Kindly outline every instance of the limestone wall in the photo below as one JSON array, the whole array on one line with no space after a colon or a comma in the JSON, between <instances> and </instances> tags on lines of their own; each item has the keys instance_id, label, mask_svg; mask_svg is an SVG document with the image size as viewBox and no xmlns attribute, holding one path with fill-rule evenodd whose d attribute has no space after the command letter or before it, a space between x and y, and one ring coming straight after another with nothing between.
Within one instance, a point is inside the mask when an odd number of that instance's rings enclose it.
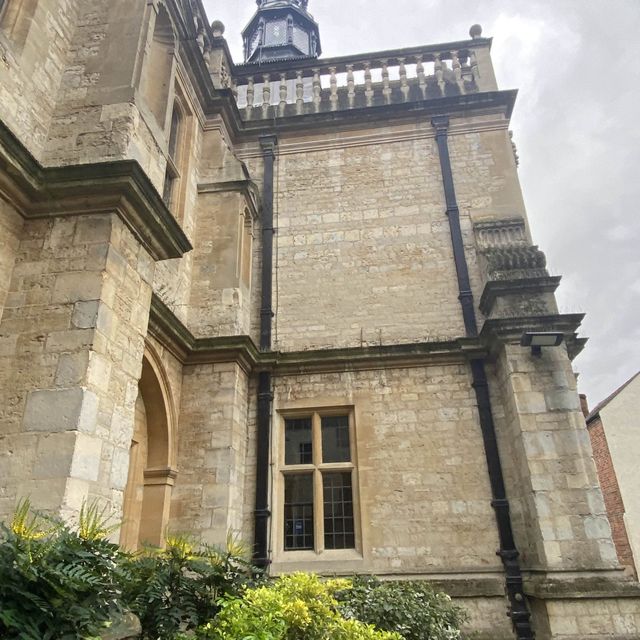
<instances>
[{"instance_id":1,"label":"limestone wall","mask_svg":"<svg viewBox=\"0 0 640 640\"><path fill-rule=\"evenodd\" d=\"M356 439L355 445L362 537L358 557L341 558L339 552L327 552L307 561L306 566L315 570L345 572L354 571L381 574L474 571L500 571L500 563L495 553L498 543L485 460L480 454L482 444L467 365L452 364L411 368L279 377L275 379L273 459L279 460L278 449L283 446L283 423L279 413L286 410L353 407ZM281 512L276 507L273 517L272 545L275 571L297 567L283 551ZM281 477L275 472L273 486L278 487Z\"/></svg>"},{"instance_id":2,"label":"limestone wall","mask_svg":"<svg viewBox=\"0 0 640 640\"><path fill-rule=\"evenodd\" d=\"M36 507L73 514L89 496L100 497L112 503L117 513L120 508L125 484L150 301L154 262L116 215L104 215L26 222L0 327L2 345L0 361L0 444L1 516L12 511L16 498L30 495Z\"/></svg>"},{"instance_id":3,"label":"limestone wall","mask_svg":"<svg viewBox=\"0 0 640 640\"><path fill-rule=\"evenodd\" d=\"M19 246L23 220L21 216L7 203L0 198L0 321L2 318L3 310L11 279L16 253Z\"/></svg>"},{"instance_id":4,"label":"limestone wall","mask_svg":"<svg viewBox=\"0 0 640 640\"><path fill-rule=\"evenodd\" d=\"M69 44L68 60L63 73L48 134L47 146L44 159L47 164L58 165L105 161L132 157L140 162L154 184L161 192L164 175L166 145L165 136L165 122L156 123L151 114L147 114L138 91L140 75L150 72L145 66L145 45L153 30L155 11L151 5L123 0L77 0L77 24ZM157 79L164 83L173 83L170 77Z\"/></svg>"},{"instance_id":5,"label":"limestone wall","mask_svg":"<svg viewBox=\"0 0 640 640\"><path fill-rule=\"evenodd\" d=\"M37 159L42 160L45 150L50 123L56 104L59 87L68 62L68 52L75 28L79 0L30 0L26 2L13 2L7 8L0 25L0 119L6 124Z\"/></svg>"},{"instance_id":6,"label":"limestone wall","mask_svg":"<svg viewBox=\"0 0 640 640\"><path fill-rule=\"evenodd\" d=\"M449 139L449 147L459 208L470 215L473 221L521 217L527 219L519 181L514 151L507 128L507 122L486 117L467 118L462 124L453 118Z\"/></svg>"},{"instance_id":7,"label":"limestone wall","mask_svg":"<svg viewBox=\"0 0 640 640\"><path fill-rule=\"evenodd\" d=\"M189 532L210 543L224 544L228 533L242 535L244 474L246 474L248 378L237 364L221 364L185 366L182 390L178 442L178 478L172 495L171 526L172 530Z\"/></svg>"},{"instance_id":8,"label":"limestone wall","mask_svg":"<svg viewBox=\"0 0 640 640\"><path fill-rule=\"evenodd\" d=\"M455 272L446 218L437 154L433 140L417 139L395 141L392 132L386 131L389 138L384 144L377 140L361 146L352 146L339 139L332 149L320 148L288 153L285 140L281 140L278 160L276 264L277 271L276 348L284 350L405 342L461 335L463 330L455 288Z\"/></svg>"},{"instance_id":9,"label":"limestone wall","mask_svg":"<svg viewBox=\"0 0 640 640\"><path fill-rule=\"evenodd\" d=\"M306 137L280 137L276 173L274 287L275 318L274 323L275 348L287 350L401 343L462 336L463 329L438 155L430 123L423 123L361 131L328 132ZM485 118L453 121L450 143L454 177L459 196L462 228L476 304L483 289L471 223L473 219L500 218L525 215L505 120ZM255 148L247 145L238 152L246 160L255 179L260 175L261 163Z\"/></svg>"},{"instance_id":10,"label":"limestone wall","mask_svg":"<svg viewBox=\"0 0 640 640\"><path fill-rule=\"evenodd\" d=\"M532 357L529 350L515 345L506 345L496 364L492 385L498 438L512 512L517 546L521 553L523 568L576 569L616 568L617 560L601 492L598 483L588 434L580 408L575 376L564 348L547 349L540 358Z\"/></svg>"},{"instance_id":11,"label":"limestone wall","mask_svg":"<svg viewBox=\"0 0 640 640\"><path fill-rule=\"evenodd\" d=\"M197 231L194 237L194 265L189 308L189 327L197 337L213 337L229 335L249 335L250 328L253 246L255 231L252 215L247 209L244 195L232 191L224 193L201 193L198 200Z\"/></svg>"}]
</instances>

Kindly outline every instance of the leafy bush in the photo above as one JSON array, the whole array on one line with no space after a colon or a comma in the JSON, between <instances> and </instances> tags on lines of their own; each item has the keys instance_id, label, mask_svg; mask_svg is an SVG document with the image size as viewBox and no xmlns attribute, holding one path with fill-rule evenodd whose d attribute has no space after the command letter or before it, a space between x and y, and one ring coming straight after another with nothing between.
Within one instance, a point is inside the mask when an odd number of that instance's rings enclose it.
<instances>
[{"instance_id":1,"label":"leafy bush","mask_svg":"<svg viewBox=\"0 0 640 640\"><path fill-rule=\"evenodd\" d=\"M122 612L134 612L142 622L143 640L179 640L196 629L200 640L460 640L459 628L466 618L461 608L454 606L448 596L434 592L427 584L416 582L380 582L374 579L326 580L311 574L294 574L259 584L251 582L252 568L243 558L243 550L230 539L224 552L209 546L198 546L186 537L170 537L165 550L149 549L131 555L107 540L111 531L97 507L83 508L76 530L61 522L31 514L27 500L20 505L10 526L0 525L0 637L4 640L93 640Z\"/></svg>"},{"instance_id":2,"label":"leafy bush","mask_svg":"<svg viewBox=\"0 0 640 640\"><path fill-rule=\"evenodd\" d=\"M251 574L250 565L242 559L243 550L229 538L226 550L222 552L211 546L198 546L187 537L169 537L166 549L147 549L123 560L121 569L125 578L123 582L123 599L132 612L140 618L143 630L143 638L170 640L180 632L193 629L214 617L220 608L217 603L220 597L226 594L238 594L241 586L247 582Z\"/></svg>"},{"instance_id":3,"label":"leafy bush","mask_svg":"<svg viewBox=\"0 0 640 640\"><path fill-rule=\"evenodd\" d=\"M185 538L170 538L165 550L147 549L137 554L129 554L107 540L113 529L105 525L104 514L95 505L82 510L77 528L31 513L29 501L20 504L10 526L0 525L0 638L8 640L90 640L98 635L123 612L131 611L141 619L144 639L172 640L182 631L194 629L214 617L219 609L217 602L222 595L238 594L251 575L250 565L240 558L242 550L230 539L225 552L206 546L198 547Z\"/></svg>"},{"instance_id":4,"label":"leafy bush","mask_svg":"<svg viewBox=\"0 0 640 640\"><path fill-rule=\"evenodd\" d=\"M340 610L346 618L360 620L390 632L396 632L407 640L457 640L462 638L460 628L467 618L463 609L453 604L449 596L443 593L437 593L425 582L412 581L396 582L382 582L374 578L360 578L355 579L351 588L337 594Z\"/></svg>"},{"instance_id":5,"label":"leafy bush","mask_svg":"<svg viewBox=\"0 0 640 640\"><path fill-rule=\"evenodd\" d=\"M51 639L74 640L95 636L111 617L120 610L120 593L118 568L119 548L106 540L107 530L101 524L96 508L83 509L77 533L63 524L31 514L29 502L25 501L20 504L10 526L0 525L0 637L7 640L47 640Z\"/></svg>"},{"instance_id":6,"label":"leafy bush","mask_svg":"<svg viewBox=\"0 0 640 640\"><path fill-rule=\"evenodd\" d=\"M225 598L221 604L222 608L217 617L200 630L199 637L208 640L325 640L329 638L333 640L402 640L398 634L377 630L372 626L356 620L347 620L339 614L335 593L349 588L351 583L347 580L334 580L322 581L316 575L299 573L277 579L267 585L246 589L241 598Z\"/></svg>"}]
</instances>

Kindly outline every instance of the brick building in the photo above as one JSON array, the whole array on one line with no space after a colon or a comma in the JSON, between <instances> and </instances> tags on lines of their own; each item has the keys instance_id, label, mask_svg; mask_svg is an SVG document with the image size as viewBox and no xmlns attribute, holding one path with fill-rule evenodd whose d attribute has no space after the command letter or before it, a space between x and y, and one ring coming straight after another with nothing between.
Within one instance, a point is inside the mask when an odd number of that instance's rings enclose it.
<instances>
[{"instance_id":1,"label":"brick building","mask_svg":"<svg viewBox=\"0 0 640 640\"><path fill-rule=\"evenodd\" d=\"M72 519L86 499L99 499L125 520L120 541L133 549L143 540L161 544L168 526L220 543L232 529L253 545L255 562L275 573L297 569L429 579L461 601L471 614L470 626L486 639L629 639L640 635L640 591L619 565L580 407L571 361L584 344L575 334L583 316L558 313L554 293L560 278L551 276L529 230L508 129L517 93L498 89L491 64L491 41L474 25L468 39L341 58L321 57L321 32L304 0L258 0L257 13L244 31L246 63L231 60L221 23L209 24L200 0L2 0L0 12L0 516L7 517L21 497L30 496L36 506ZM523 335L549 346L521 346Z\"/></svg>"},{"instance_id":2,"label":"brick building","mask_svg":"<svg viewBox=\"0 0 640 640\"><path fill-rule=\"evenodd\" d=\"M640 493L640 484L637 473L637 462L640 456L640 372L638 372L592 410L588 410L585 397L583 411L585 415L597 471L617 553L620 563L637 576L638 561L640 557L640 513L638 497Z\"/></svg>"}]
</instances>

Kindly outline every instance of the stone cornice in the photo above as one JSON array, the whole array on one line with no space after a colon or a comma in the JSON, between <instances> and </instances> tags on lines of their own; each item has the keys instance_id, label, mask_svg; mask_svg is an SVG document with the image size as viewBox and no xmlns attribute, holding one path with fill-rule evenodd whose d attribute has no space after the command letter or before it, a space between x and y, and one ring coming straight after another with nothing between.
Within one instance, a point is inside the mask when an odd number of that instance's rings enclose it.
<instances>
[{"instance_id":1,"label":"stone cornice","mask_svg":"<svg viewBox=\"0 0 640 640\"><path fill-rule=\"evenodd\" d=\"M364 347L329 349L289 352L276 352L274 361L271 365L273 372L278 375L295 375L311 373L330 373L335 372L376 370L388 368L409 368L440 364L464 363L469 359L482 358L487 352L477 340L461 338L456 340L441 342L432 342Z\"/></svg>"},{"instance_id":2,"label":"stone cornice","mask_svg":"<svg viewBox=\"0 0 640 640\"><path fill-rule=\"evenodd\" d=\"M231 127L232 137L236 142L255 139L260 135L271 134L278 135L327 129L333 132L340 129L367 128L374 124L385 122L421 119L428 120L434 116L446 114L452 118L489 113L501 113L508 121L511 117L517 95L517 90L484 92L413 102L393 104L281 117L268 119L242 120L230 90L220 90L219 100L214 102L227 113L222 115L227 125Z\"/></svg>"},{"instance_id":3,"label":"stone cornice","mask_svg":"<svg viewBox=\"0 0 640 640\"><path fill-rule=\"evenodd\" d=\"M577 332L586 314L555 314L553 315L490 319L485 321L480 333L480 340L491 347L499 343L519 343L524 332L538 331L551 332L560 332L564 334L568 352L571 359L575 358L585 346L587 339L578 337Z\"/></svg>"},{"instance_id":4,"label":"stone cornice","mask_svg":"<svg viewBox=\"0 0 640 640\"><path fill-rule=\"evenodd\" d=\"M535 570L525 571L525 592L529 595L542 600L553 599L579 599L636 598L640 597L640 584L623 573L623 569L609 569L605 568L601 570L571 570L559 571Z\"/></svg>"},{"instance_id":5,"label":"stone cornice","mask_svg":"<svg viewBox=\"0 0 640 640\"><path fill-rule=\"evenodd\" d=\"M137 161L129 160L58 167L43 167L20 142L4 123L0 122L0 193L26 218L41 218L63 216L86 215L109 212L118 214L136 237L155 260L161 260L180 257L192 249L190 242Z\"/></svg>"},{"instance_id":6,"label":"stone cornice","mask_svg":"<svg viewBox=\"0 0 640 640\"><path fill-rule=\"evenodd\" d=\"M464 338L448 341L406 344L283 352L261 352L249 336L228 336L213 338L196 338L155 293L152 298L149 326L149 333L171 352L183 365L235 362L248 373L257 370L267 370L279 375L294 375L308 373L321 373L362 370L372 370L393 367L418 367L432 364L457 363L486 356L487 351L478 340Z\"/></svg>"},{"instance_id":7,"label":"stone cornice","mask_svg":"<svg viewBox=\"0 0 640 640\"><path fill-rule=\"evenodd\" d=\"M490 314L497 299L502 296L511 295L527 295L543 293L552 293L556 291L561 281L561 276L537 276L539 277L522 278L514 280L489 280L486 284L479 303L479 308L482 313L487 316Z\"/></svg>"}]
</instances>

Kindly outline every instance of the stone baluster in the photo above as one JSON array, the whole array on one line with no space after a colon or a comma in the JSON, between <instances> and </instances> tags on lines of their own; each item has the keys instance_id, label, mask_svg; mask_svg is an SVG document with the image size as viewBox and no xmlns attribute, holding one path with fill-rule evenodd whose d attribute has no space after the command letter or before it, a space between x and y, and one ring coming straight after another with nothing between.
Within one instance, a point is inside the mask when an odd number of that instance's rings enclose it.
<instances>
[{"instance_id":1,"label":"stone baluster","mask_svg":"<svg viewBox=\"0 0 640 640\"><path fill-rule=\"evenodd\" d=\"M321 87L320 70L321 69L317 68L312 69L313 73L313 102L315 111L318 112L320 111L321 99Z\"/></svg>"},{"instance_id":2,"label":"stone baluster","mask_svg":"<svg viewBox=\"0 0 640 640\"><path fill-rule=\"evenodd\" d=\"M400 86L403 97L403 101L406 102L408 101L409 97L410 88L408 83L406 66L405 63L405 58L399 58L399 68Z\"/></svg>"},{"instance_id":3,"label":"stone baluster","mask_svg":"<svg viewBox=\"0 0 640 640\"><path fill-rule=\"evenodd\" d=\"M347 82L348 100L349 108L354 108L355 104L355 80L353 68L353 65L346 65L347 73Z\"/></svg>"},{"instance_id":4,"label":"stone baluster","mask_svg":"<svg viewBox=\"0 0 640 640\"><path fill-rule=\"evenodd\" d=\"M388 104L391 102L391 97L392 91L390 86L390 82L388 64L388 60L382 60L382 75L383 87L382 91L385 103Z\"/></svg>"},{"instance_id":5,"label":"stone baluster","mask_svg":"<svg viewBox=\"0 0 640 640\"><path fill-rule=\"evenodd\" d=\"M365 90L366 102L367 106L372 106L374 93L372 85L372 77L370 63L366 62L364 66L365 66Z\"/></svg>"},{"instance_id":6,"label":"stone baluster","mask_svg":"<svg viewBox=\"0 0 640 640\"><path fill-rule=\"evenodd\" d=\"M418 80L418 84L420 89L422 93L423 99L426 99L427 85L424 67L423 60L422 56L418 56L416 60L416 71Z\"/></svg>"},{"instance_id":7,"label":"stone baluster","mask_svg":"<svg viewBox=\"0 0 640 640\"><path fill-rule=\"evenodd\" d=\"M263 74L263 102L262 107L264 111L269 108L271 104L271 89L270 74Z\"/></svg>"},{"instance_id":8,"label":"stone baluster","mask_svg":"<svg viewBox=\"0 0 640 640\"><path fill-rule=\"evenodd\" d=\"M304 89L303 72L300 70L296 72L296 113L299 115L303 113L304 107Z\"/></svg>"},{"instance_id":9,"label":"stone baluster","mask_svg":"<svg viewBox=\"0 0 640 640\"><path fill-rule=\"evenodd\" d=\"M247 80L247 102L246 109L247 117L250 118L254 104L255 94L254 78L251 75Z\"/></svg>"},{"instance_id":10,"label":"stone baluster","mask_svg":"<svg viewBox=\"0 0 640 640\"><path fill-rule=\"evenodd\" d=\"M455 80L460 90L461 95L465 93L464 81L462 77L462 73L461 64L459 58L459 52L455 51L452 51L452 64Z\"/></svg>"},{"instance_id":11,"label":"stone baluster","mask_svg":"<svg viewBox=\"0 0 640 640\"><path fill-rule=\"evenodd\" d=\"M333 111L337 110L338 104L337 78L336 71L336 67L329 67L330 75L330 94L331 110Z\"/></svg>"},{"instance_id":12,"label":"stone baluster","mask_svg":"<svg viewBox=\"0 0 640 640\"><path fill-rule=\"evenodd\" d=\"M202 54L203 52L204 54L205 46L205 35L204 28L201 27L198 32L197 36L196 37L196 42Z\"/></svg>"},{"instance_id":13,"label":"stone baluster","mask_svg":"<svg viewBox=\"0 0 640 640\"><path fill-rule=\"evenodd\" d=\"M480 74L479 66L476 53L472 50L470 53L470 62L472 77L476 88L479 84Z\"/></svg>"},{"instance_id":14,"label":"stone baluster","mask_svg":"<svg viewBox=\"0 0 640 640\"><path fill-rule=\"evenodd\" d=\"M443 97L445 94L445 89L444 72L443 68L444 66L439 53L434 56L434 68L436 80L441 94Z\"/></svg>"},{"instance_id":15,"label":"stone baluster","mask_svg":"<svg viewBox=\"0 0 640 640\"><path fill-rule=\"evenodd\" d=\"M285 73L280 73L280 79L279 94L280 100L279 105L280 115L284 115L287 104L288 91L286 75Z\"/></svg>"}]
</instances>

